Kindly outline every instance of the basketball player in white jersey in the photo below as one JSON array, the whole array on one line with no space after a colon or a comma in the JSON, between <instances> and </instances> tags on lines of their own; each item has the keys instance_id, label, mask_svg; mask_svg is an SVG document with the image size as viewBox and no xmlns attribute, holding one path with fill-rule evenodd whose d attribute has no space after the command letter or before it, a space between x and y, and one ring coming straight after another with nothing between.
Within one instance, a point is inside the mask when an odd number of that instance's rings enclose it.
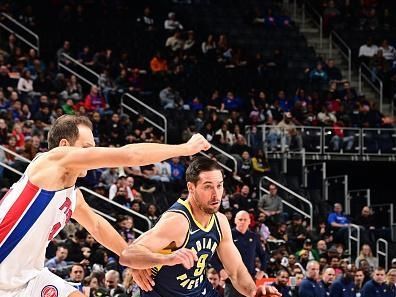
<instances>
[{"instance_id":1,"label":"basketball player in white jersey","mask_svg":"<svg viewBox=\"0 0 396 297\"><path fill-rule=\"evenodd\" d=\"M71 217L86 228L97 241L118 255L126 248L127 244L108 222L93 212L84 200L82 194L75 186L76 178L85 176L89 169L112 167L147 165L173 157L191 155L210 148L210 144L199 134L194 135L188 142L180 145L170 145L145 143L128 145L118 148L110 148L96 147L91 129L92 125L88 118L66 115L57 119L48 134L49 151L36 157L19 180L0 201L0 297L84 297L81 293L61 279L44 268L45 250L50 240L58 234ZM173 265L182 262L182 258L170 254L164 262Z\"/></svg>"}]
</instances>

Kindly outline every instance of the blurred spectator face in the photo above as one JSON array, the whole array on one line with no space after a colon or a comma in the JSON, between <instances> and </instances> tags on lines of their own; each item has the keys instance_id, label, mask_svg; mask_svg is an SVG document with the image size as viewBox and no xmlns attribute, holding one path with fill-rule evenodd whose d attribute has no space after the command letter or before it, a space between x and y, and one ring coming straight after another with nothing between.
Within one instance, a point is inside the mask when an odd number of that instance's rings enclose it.
<instances>
[{"instance_id":1,"label":"blurred spectator face","mask_svg":"<svg viewBox=\"0 0 396 297\"><path fill-rule=\"evenodd\" d=\"M390 269L388 272L387 276L388 280L389 283L395 285L396 283L396 269Z\"/></svg>"},{"instance_id":2,"label":"blurred spectator face","mask_svg":"<svg viewBox=\"0 0 396 297\"><path fill-rule=\"evenodd\" d=\"M89 287L93 289L98 289L99 287L99 283L97 278L96 277L92 277L89 284Z\"/></svg>"},{"instance_id":3,"label":"blurred spectator face","mask_svg":"<svg viewBox=\"0 0 396 297\"><path fill-rule=\"evenodd\" d=\"M368 261L364 259L362 259L361 261L360 259L359 266L364 272L368 273L370 270L370 266Z\"/></svg>"},{"instance_id":4,"label":"blurred spectator face","mask_svg":"<svg viewBox=\"0 0 396 297\"><path fill-rule=\"evenodd\" d=\"M133 228L133 219L132 217L128 217L126 221L126 224L125 225L128 230L129 230Z\"/></svg>"},{"instance_id":5,"label":"blurred spectator face","mask_svg":"<svg viewBox=\"0 0 396 297\"><path fill-rule=\"evenodd\" d=\"M119 279L115 273L109 273L114 271L110 271L106 273L105 278L105 287L108 289L113 289L117 287Z\"/></svg>"},{"instance_id":6,"label":"blurred spectator face","mask_svg":"<svg viewBox=\"0 0 396 297\"><path fill-rule=\"evenodd\" d=\"M276 282L281 286L287 286L289 280L289 276L288 272L284 271L283 271L276 277L277 281Z\"/></svg>"},{"instance_id":7,"label":"blurred spectator face","mask_svg":"<svg viewBox=\"0 0 396 297\"><path fill-rule=\"evenodd\" d=\"M258 217L258 221L261 223L264 223L266 219L266 217L265 213L260 213Z\"/></svg>"},{"instance_id":8,"label":"blurred spectator face","mask_svg":"<svg viewBox=\"0 0 396 297\"><path fill-rule=\"evenodd\" d=\"M334 205L334 212L337 213L341 213L342 212L342 208L341 204L337 203Z\"/></svg>"},{"instance_id":9,"label":"blurred spectator face","mask_svg":"<svg viewBox=\"0 0 396 297\"><path fill-rule=\"evenodd\" d=\"M249 152L245 151L242 153L242 159L244 160L248 160L250 157Z\"/></svg>"},{"instance_id":10,"label":"blurred spectator face","mask_svg":"<svg viewBox=\"0 0 396 297\"><path fill-rule=\"evenodd\" d=\"M316 262L310 262L309 264L308 262L306 273L307 277L312 279L317 280L319 277L319 264Z\"/></svg>"},{"instance_id":11,"label":"blurred spectator face","mask_svg":"<svg viewBox=\"0 0 396 297\"><path fill-rule=\"evenodd\" d=\"M350 264L348 259L341 259L339 263L340 263L340 268L344 271L346 271L348 264Z\"/></svg>"},{"instance_id":12,"label":"blurred spectator face","mask_svg":"<svg viewBox=\"0 0 396 297\"><path fill-rule=\"evenodd\" d=\"M384 283L385 281L385 270L383 269L375 269L374 274L373 272L373 277L372 277L374 281L380 284Z\"/></svg>"},{"instance_id":13,"label":"blurred spectator face","mask_svg":"<svg viewBox=\"0 0 396 297\"><path fill-rule=\"evenodd\" d=\"M95 240L91 234L87 234L85 241L87 244L91 245L95 243Z\"/></svg>"},{"instance_id":14,"label":"blurred spectator face","mask_svg":"<svg viewBox=\"0 0 396 297\"><path fill-rule=\"evenodd\" d=\"M327 284L332 284L335 278L335 270L332 268L327 268L324 272L322 278L323 282Z\"/></svg>"},{"instance_id":15,"label":"blurred spectator face","mask_svg":"<svg viewBox=\"0 0 396 297\"><path fill-rule=\"evenodd\" d=\"M220 280L219 274L213 271L214 272L209 272L207 276L208 279L211 284L212 284L213 288L217 288L219 286Z\"/></svg>"},{"instance_id":16,"label":"blurred spectator face","mask_svg":"<svg viewBox=\"0 0 396 297\"><path fill-rule=\"evenodd\" d=\"M308 251L306 250L302 250L300 254L300 260L301 262L306 261L308 260L309 256Z\"/></svg>"},{"instance_id":17,"label":"blurred spectator face","mask_svg":"<svg viewBox=\"0 0 396 297\"><path fill-rule=\"evenodd\" d=\"M360 270L356 272L355 275L354 279L355 283L360 284L362 284L364 280L364 274L362 270Z\"/></svg>"},{"instance_id":18,"label":"blurred spectator face","mask_svg":"<svg viewBox=\"0 0 396 297\"><path fill-rule=\"evenodd\" d=\"M250 217L248 213L244 211L239 211L241 212L238 212L235 218L235 222L236 228L239 232L244 233L247 231L250 223Z\"/></svg>"},{"instance_id":19,"label":"blurred spectator face","mask_svg":"<svg viewBox=\"0 0 396 297\"><path fill-rule=\"evenodd\" d=\"M327 266L328 263L326 258L322 257L319 259L320 267L324 267Z\"/></svg>"},{"instance_id":20,"label":"blurred spectator face","mask_svg":"<svg viewBox=\"0 0 396 297\"><path fill-rule=\"evenodd\" d=\"M296 262L296 256L292 254L293 255L289 255L288 257L289 265L291 267L293 267Z\"/></svg>"},{"instance_id":21,"label":"blurred spectator face","mask_svg":"<svg viewBox=\"0 0 396 297\"><path fill-rule=\"evenodd\" d=\"M97 95L98 93L98 87L95 85L94 84L91 88L91 94L93 95Z\"/></svg>"},{"instance_id":22,"label":"blurred spectator face","mask_svg":"<svg viewBox=\"0 0 396 297\"><path fill-rule=\"evenodd\" d=\"M361 214L363 217L368 217L370 215L370 211L369 207L365 206L366 207L363 207Z\"/></svg>"},{"instance_id":23,"label":"blurred spectator face","mask_svg":"<svg viewBox=\"0 0 396 297\"><path fill-rule=\"evenodd\" d=\"M269 187L270 195L272 196L276 196L277 194L277 187L274 185L270 185Z\"/></svg>"},{"instance_id":24,"label":"blurred spectator face","mask_svg":"<svg viewBox=\"0 0 396 297\"><path fill-rule=\"evenodd\" d=\"M101 118L99 113L98 112L94 112L92 118L93 121L96 122L100 122L100 120Z\"/></svg>"},{"instance_id":25,"label":"blurred spectator face","mask_svg":"<svg viewBox=\"0 0 396 297\"><path fill-rule=\"evenodd\" d=\"M319 240L317 243L317 247L318 251L326 251L327 249L327 245L325 241L323 240Z\"/></svg>"},{"instance_id":26,"label":"blurred spectator face","mask_svg":"<svg viewBox=\"0 0 396 297\"><path fill-rule=\"evenodd\" d=\"M241 190L241 195L245 197L247 197L249 194L250 190L248 186L246 185L244 185Z\"/></svg>"},{"instance_id":27,"label":"blurred spectator face","mask_svg":"<svg viewBox=\"0 0 396 297\"><path fill-rule=\"evenodd\" d=\"M304 278L304 274L300 273L299 273L295 275L296 279L297 286L299 285Z\"/></svg>"},{"instance_id":28,"label":"blurred spectator face","mask_svg":"<svg viewBox=\"0 0 396 297\"><path fill-rule=\"evenodd\" d=\"M72 267L69 275L71 280L75 282L81 282L84 278L84 270L81 266L77 265L73 265Z\"/></svg>"},{"instance_id":29,"label":"blurred spectator face","mask_svg":"<svg viewBox=\"0 0 396 297\"><path fill-rule=\"evenodd\" d=\"M141 207L140 209L140 204L138 203L133 203L131 209L137 212L141 212L140 211Z\"/></svg>"},{"instance_id":30,"label":"blurred spectator face","mask_svg":"<svg viewBox=\"0 0 396 297\"><path fill-rule=\"evenodd\" d=\"M91 255L91 253L92 253L90 248L88 247L82 247L81 249L82 255L83 253L84 258L88 259Z\"/></svg>"},{"instance_id":31,"label":"blurred spectator face","mask_svg":"<svg viewBox=\"0 0 396 297\"><path fill-rule=\"evenodd\" d=\"M56 253L56 257L59 262L62 261L63 261L67 258L68 254L68 249L63 247L58 247Z\"/></svg>"},{"instance_id":32,"label":"blurred spectator face","mask_svg":"<svg viewBox=\"0 0 396 297\"><path fill-rule=\"evenodd\" d=\"M147 211L149 215L154 216L156 213L156 206L153 204L152 204L148 207Z\"/></svg>"},{"instance_id":33,"label":"blurred spectator face","mask_svg":"<svg viewBox=\"0 0 396 297\"><path fill-rule=\"evenodd\" d=\"M369 245L365 244L362 247L362 252L364 256L372 256L372 254L371 247Z\"/></svg>"},{"instance_id":34,"label":"blurred spectator face","mask_svg":"<svg viewBox=\"0 0 396 297\"><path fill-rule=\"evenodd\" d=\"M0 119L0 129L4 129L8 127L7 126L4 120L5 119Z\"/></svg>"},{"instance_id":35,"label":"blurred spectator face","mask_svg":"<svg viewBox=\"0 0 396 297\"><path fill-rule=\"evenodd\" d=\"M334 257L331 259L330 266L334 268L338 268L339 266L339 259L338 257Z\"/></svg>"}]
</instances>

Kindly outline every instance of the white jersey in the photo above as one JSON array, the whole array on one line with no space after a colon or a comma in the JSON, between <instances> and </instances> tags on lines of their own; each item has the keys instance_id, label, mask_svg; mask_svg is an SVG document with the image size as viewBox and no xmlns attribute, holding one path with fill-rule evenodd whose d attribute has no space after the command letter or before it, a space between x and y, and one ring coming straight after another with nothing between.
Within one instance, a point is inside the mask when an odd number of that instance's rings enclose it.
<instances>
[{"instance_id":1,"label":"white jersey","mask_svg":"<svg viewBox=\"0 0 396 297\"><path fill-rule=\"evenodd\" d=\"M50 191L39 188L31 183L26 173L15 183L7 193L0 201L0 292L3 290L15 290L27 285L30 280L38 276L44 267L45 256L45 252L49 242L58 234L69 221L76 206L76 191L75 186L57 191Z\"/></svg>"}]
</instances>

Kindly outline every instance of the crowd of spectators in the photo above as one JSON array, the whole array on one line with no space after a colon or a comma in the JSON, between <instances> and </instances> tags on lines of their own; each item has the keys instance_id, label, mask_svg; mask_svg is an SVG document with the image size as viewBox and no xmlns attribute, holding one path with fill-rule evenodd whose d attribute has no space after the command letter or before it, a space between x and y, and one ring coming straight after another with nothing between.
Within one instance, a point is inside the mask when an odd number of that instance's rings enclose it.
<instances>
[{"instance_id":1,"label":"crowd of spectators","mask_svg":"<svg viewBox=\"0 0 396 297\"><path fill-rule=\"evenodd\" d=\"M287 146L300 150L304 140L296 129L299 125L332 127L337 130L344 126L363 127L383 127L388 125L373 103L360 96L341 75L333 60L322 61L303 71L306 77L293 95L282 89L264 88L258 81L287 70L287 60L279 49L267 60L258 54L253 61L239 48L234 47L226 34L217 36L210 34L201 39L171 10L162 22L152 16L150 7L146 7L136 21L141 31L148 34L141 44L149 43L152 37L149 32L162 31L163 39L155 42L159 45L143 65L136 66L132 53L107 47L102 50L93 49L95 45L75 45L66 39L52 59L45 60L32 49L24 49L14 35L10 34L1 46L0 65L0 145L31 160L36 154L47 150L46 135L51 123L62 114L86 115L91 119L96 143L102 146L118 146L139 142L163 142L163 135L141 115L130 117L119 110L119 96L127 91L167 114L170 120L185 124L176 134L176 140L187 140L193 133L200 132L209 140L238 159L238 171L236 175L226 174L225 195L222 201L221 211L226 214L232 227L237 224L236 213L247 210L250 222L248 227L257 237L265 256L253 269L256 280L274 277L276 286L291 296L306 296L301 280L317 281L319 276L314 260L319 262L323 286L329 289L336 275L344 277L351 282L348 272L355 272L350 252L346 250L346 230L351 219L342 214L342 205L335 205L334 212L325 215L321 223L312 230L307 220L298 214L283 209L276 184L269 185L270 194L259 197L257 187L259 179L266 174L277 178L268 161L259 138L254 136L254 126L261 124L274 125L268 134L269 148L276 149L280 140L278 129L288 130ZM160 163L139 167L114 168L92 171L82 183L109 199L146 216L154 224L163 211L180 196L186 196L184 177L190 158L174 158ZM46 267L71 282L82 283L80 288L88 296L139 296L139 291L131 276L131 272L118 264L117 257L102 247L84 230L73 223L48 246ZM355 286L360 289L374 271L374 280L381 285L386 281L376 276L383 273L371 251L380 228L367 208L357 220L362 227L363 241L362 252L356 260ZM88 203L117 218L116 228L129 243L139 235L133 228L144 229L144 224L119 210L100 202L94 196L87 196ZM61 61L73 67L62 54L69 54L100 74L99 84L88 87L74 75L70 75L57 68L56 62ZM287 17L272 17L272 11L264 14L257 13L253 25L277 26L285 30L292 25ZM200 74L210 81L212 75L225 75L218 86L205 88L199 92L199 86L189 88ZM0 186L3 195L17 178L13 173L0 167ZM26 163L0 150L0 160L21 172L26 168ZM208 276L214 286L222 290L226 278L221 270L209 269ZM247 89L238 89L231 78L235 73L242 75L248 73L252 85ZM29 5L17 18L33 28L37 22ZM245 125L253 125L250 140L245 137ZM390 269L388 284L395 284L395 270ZM338 150L340 142L334 139L334 150ZM359 271L364 273L364 280L357 277ZM210 152L212 158L222 158ZM240 72L235 72L235 68L245 69ZM83 8L71 6L78 11Z\"/></svg>"}]
</instances>

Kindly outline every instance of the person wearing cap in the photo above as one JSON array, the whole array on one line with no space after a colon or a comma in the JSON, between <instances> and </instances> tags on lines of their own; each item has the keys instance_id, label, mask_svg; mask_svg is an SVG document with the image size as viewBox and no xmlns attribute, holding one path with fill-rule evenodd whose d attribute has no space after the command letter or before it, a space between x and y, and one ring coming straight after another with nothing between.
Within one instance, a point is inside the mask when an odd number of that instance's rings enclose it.
<instances>
[{"instance_id":1,"label":"person wearing cap","mask_svg":"<svg viewBox=\"0 0 396 297\"><path fill-rule=\"evenodd\" d=\"M325 297L326 295L325 290L320 286L318 282L319 276L319 263L316 261L310 261L307 265L306 276L302 281L299 287L299 291L298 293L299 297Z\"/></svg>"},{"instance_id":2,"label":"person wearing cap","mask_svg":"<svg viewBox=\"0 0 396 297\"><path fill-rule=\"evenodd\" d=\"M307 251L308 255L308 260L314 260L318 261L319 259L319 255L317 251L313 249L313 244L311 239L310 238L306 238L303 244L303 248L295 254L299 257L302 251Z\"/></svg>"},{"instance_id":3,"label":"person wearing cap","mask_svg":"<svg viewBox=\"0 0 396 297\"><path fill-rule=\"evenodd\" d=\"M356 292L354 280L355 273L356 269L354 265L350 264L349 264L346 269L343 275L335 281L333 283L330 289L330 297L354 297L356 296Z\"/></svg>"},{"instance_id":4,"label":"person wearing cap","mask_svg":"<svg viewBox=\"0 0 396 297\"><path fill-rule=\"evenodd\" d=\"M289 280L289 274L287 270L281 269L276 272L276 281L270 285L273 286L283 295L281 296L287 296L291 297L296 296L295 293L288 284Z\"/></svg>"},{"instance_id":5,"label":"person wearing cap","mask_svg":"<svg viewBox=\"0 0 396 297\"><path fill-rule=\"evenodd\" d=\"M290 225L289 225L287 229L287 233L290 245L291 245L291 249L292 251L296 251L302 248L304 241L307 237L307 231L305 227L303 226L302 221L302 216L298 213L294 213L292 216L292 221Z\"/></svg>"}]
</instances>

